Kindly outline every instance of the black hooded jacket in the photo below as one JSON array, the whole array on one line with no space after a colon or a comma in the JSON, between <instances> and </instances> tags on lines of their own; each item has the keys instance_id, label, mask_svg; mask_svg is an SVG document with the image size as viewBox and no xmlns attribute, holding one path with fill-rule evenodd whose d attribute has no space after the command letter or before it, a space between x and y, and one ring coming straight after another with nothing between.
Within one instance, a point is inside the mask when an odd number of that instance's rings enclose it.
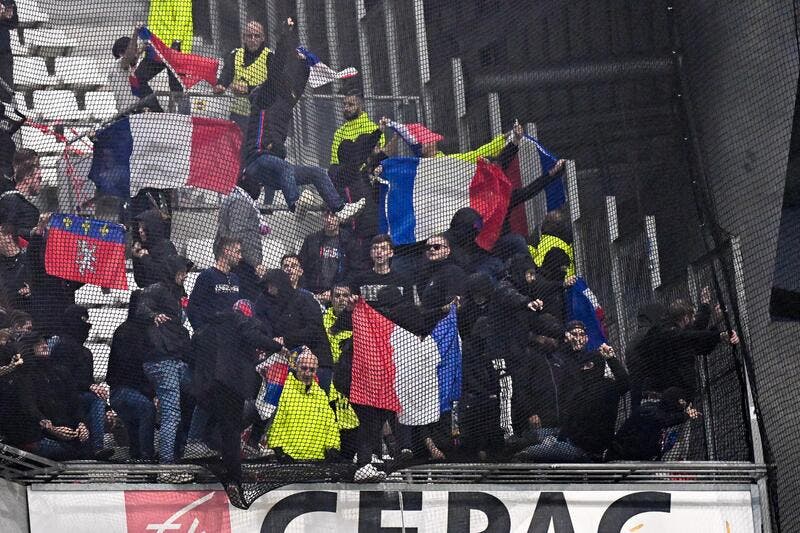
<instances>
[{"instance_id":1,"label":"black hooded jacket","mask_svg":"<svg viewBox=\"0 0 800 533\"><path fill-rule=\"evenodd\" d=\"M437 261L431 261L426 258L423 259L419 269L416 284L416 289L422 309L427 311L438 310L452 301L455 296L461 296L464 292L464 283L466 275L464 271L452 258L450 257Z\"/></svg>"},{"instance_id":2,"label":"black hooded jacket","mask_svg":"<svg viewBox=\"0 0 800 533\"><path fill-rule=\"evenodd\" d=\"M137 290L131 293L127 318L113 333L106 380L112 390L117 387L127 387L138 391L148 398L152 398L154 394L152 387L143 370L142 364L145 360L147 354L152 352L154 348L149 344L146 332L149 324L145 319L136 314L142 294L142 290Z\"/></svg>"},{"instance_id":3,"label":"black hooded jacket","mask_svg":"<svg viewBox=\"0 0 800 533\"><path fill-rule=\"evenodd\" d=\"M272 295L265 291L256 304L256 314L258 318L270 324L275 335L284 338L284 344L289 350L305 345L318 357L320 367L333 367L333 362L319 304L311 293L303 289L293 289L286 273L278 269L272 269L267 272L264 279L264 287L271 285L278 289L277 295Z\"/></svg>"},{"instance_id":4,"label":"black hooded jacket","mask_svg":"<svg viewBox=\"0 0 800 533\"><path fill-rule=\"evenodd\" d=\"M133 263L134 279L139 287L144 288L152 284L168 279L167 259L177 255L177 250L169 238L169 225L163 218L160 211L156 209L151 209L140 214L136 218L140 226L144 228L146 235L146 240L141 246L149 252L141 257L133 257Z\"/></svg>"},{"instance_id":5,"label":"black hooded jacket","mask_svg":"<svg viewBox=\"0 0 800 533\"><path fill-rule=\"evenodd\" d=\"M47 337L59 334L61 320L65 310L75 303L75 291L83 285L77 282L69 281L47 274L45 267L45 256L46 242L42 236L35 235L30 238L27 253L28 264L31 270L30 283L31 294L30 299L30 310L36 330Z\"/></svg>"},{"instance_id":6,"label":"black hooded jacket","mask_svg":"<svg viewBox=\"0 0 800 533\"><path fill-rule=\"evenodd\" d=\"M64 367L75 383L77 389L82 392L87 391L94 382L93 369L93 353L83 345L88 338L91 325L88 321L88 311L85 307L78 305L71 305L64 312L61 322L61 329L59 335L59 340L55 345L50 356L52 363Z\"/></svg>"},{"instance_id":7,"label":"black hooded jacket","mask_svg":"<svg viewBox=\"0 0 800 533\"><path fill-rule=\"evenodd\" d=\"M483 226L483 219L477 211L468 207L458 209L453 216L448 230L444 233L451 247L451 256L456 264L469 273L474 272L474 266L482 256L488 255L485 251L480 248L475 241Z\"/></svg>"},{"instance_id":8,"label":"black hooded jacket","mask_svg":"<svg viewBox=\"0 0 800 533\"><path fill-rule=\"evenodd\" d=\"M147 325L146 333L148 342L152 345L152 351L145 355L145 361L159 361L171 359L183 359L186 355L189 348L189 333L183 325L185 315L182 305L182 301L186 294L182 285L177 285L174 280L178 272L188 270L189 264L185 258L176 255L169 258L165 261L167 281L162 281L151 285L144 289L135 315L142 319ZM159 325L155 324L154 319L159 313L167 316L169 320Z\"/></svg>"}]
</instances>

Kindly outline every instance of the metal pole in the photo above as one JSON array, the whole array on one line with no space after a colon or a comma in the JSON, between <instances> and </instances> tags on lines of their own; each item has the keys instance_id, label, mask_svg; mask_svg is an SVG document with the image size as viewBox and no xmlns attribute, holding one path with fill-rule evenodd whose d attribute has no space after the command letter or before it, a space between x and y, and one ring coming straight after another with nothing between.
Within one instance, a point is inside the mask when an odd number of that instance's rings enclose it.
<instances>
[{"instance_id":1,"label":"metal pole","mask_svg":"<svg viewBox=\"0 0 800 533\"><path fill-rule=\"evenodd\" d=\"M246 0L237 0L238 6L239 33L241 35L244 31L244 29L247 23L247 4Z\"/></svg>"},{"instance_id":2,"label":"metal pole","mask_svg":"<svg viewBox=\"0 0 800 533\"><path fill-rule=\"evenodd\" d=\"M623 300L624 288L618 248L616 242L619 238L619 232L616 200L615 196L606 196L606 205L607 225L609 245L609 251L611 266L611 280L618 334L618 341L620 352L623 356L627 353L627 317Z\"/></svg>"},{"instance_id":3,"label":"metal pole","mask_svg":"<svg viewBox=\"0 0 800 533\"><path fill-rule=\"evenodd\" d=\"M435 129L434 119L432 107L432 101L428 84L430 81L430 68L426 29L424 14L424 4L423 0L414 0L414 13L415 19L419 74L422 103L422 118L429 128Z\"/></svg>"},{"instance_id":4,"label":"metal pole","mask_svg":"<svg viewBox=\"0 0 800 533\"><path fill-rule=\"evenodd\" d=\"M526 218L530 229L536 228L537 234L541 234L540 228L544 218L547 213L547 203L546 194L542 192L527 202L526 209ZM527 177L528 180L521 185L527 185L531 181L541 175L543 170L539 158L535 156L534 160L537 170L531 170L531 175L521 172L524 181ZM535 123L531 122L525 124L525 132L538 140L538 129Z\"/></svg>"},{"instance_id":5,"label":"metal pole","mask_svg":"<svg viewBox=\"0 0 800 533\"><path fill-rule=\"evenodd\" d=\"M502 120L500 107L499 94L495 92L488 94L488 106L490 129L492 138L502 134Z\"/></svg>"},{"instance_id":6,"label":"metal pole","mask_svg":"<svg viewBox=\"0 0 800 533\"><path fill-rule=\"evenodd\" d=\"M301 46L309 46L307 27L307 13L305 0L296 0L297 26L298 36Z\"/></svg>"},{"instance_id":7,"label":"metal pole","mask_svg":"<svg viewBox=\"0 0 800 533\"><path fill-rule=\"evenodd\" d=\"M661 286L660 267L655 217L651 215L645 217L645 225L647 249L651 286L652 292Z\"/></svg>"},{"instance_id":8,"label":"metal pole","mask_svg":"<svg viewBox=\"0 0 800 533\"><path fill-rule=\"evenodd\" d=\"M397 99L393 103L393 119L401 122L405 119L399 115L401 111L399 97L401 93L400 84L400 70L398 53L399 49L396 20L395 5L395 0L383 0L383 8L387 49L391 95Z\"/></svg>"},{"instance_id":9,"label":"metal pole","mask_svg":"<svg viewBox=\"0 0 800 533\"><path fill-rule=\"evenodd\" d=\"M456 118L459 141L459 149L463 152L469 150L470 144L469 132L466 122L466 101L463 71L460 58L451 58L453 85L453 90L456 113Z\"/></svg>"},{"instance_id":10,"label":"metal pole","mask_svg":"<svg viewBox=\"0 0 800 533\"><path fill-rule=\"evenodd\" d=\"M265 6L266 8L267 38L268 46L274 50L277 45L278 35L281 23L276 2L278 0L266 0Z\"/></svg>"},{"instance_id":11,"label":"metal pole","mask_svg":"<svg viewBox=\"0 0 800 533\"><path fill-rule=\"evenodd\" d=\"M360 70L363 86L363 92L366 110L369 116L374 117L374 104L372 100L374 93L373 89L371 64L369 44L367 36L365 0L356 0L356 19L360 58Z\"/></svg>"},{"instance_id":12,"label":"metal pole","mask_svg":"<svg viewBox=\"0 0 800 533\"><path fill-rule=\"evenodd\" d=\"M338 31L336 21L336 15L335 0L325 0L325 14L327 43L329 52L329 66L338 71L340 64ZM337 125L342 124L344 119L342 109L337 102L333 102L333 106L334 120ZM341 92L341 83L338 79L333 82L333 92L337 94Z\"/></svg>"},{"instance_id":13,"label":"metal pole","mask_svg":"<svg viewBox=\"0 0 800 533\"><path fill-rule=\"evenodd\" d=\"M581 276L585 271L585 261L580 232L578 231L578 223L581 216L580 211L576 166L573 160L566 161L565 172L568 204L573 231L573 249L576 274Z\"/></svg>"},{"instance_id":14,"label":"metal pole","mask_svg":"<svg viewBox=\"0 0 800 533\"><path fill-rule=\"evenodd\" d=\"M211 34L214 48L219 56L224 57L226 51L221 49L220 34L220 23L218 3L219 0L209 0L209 15L211 23Z\"/></svg>"}]
</instances>

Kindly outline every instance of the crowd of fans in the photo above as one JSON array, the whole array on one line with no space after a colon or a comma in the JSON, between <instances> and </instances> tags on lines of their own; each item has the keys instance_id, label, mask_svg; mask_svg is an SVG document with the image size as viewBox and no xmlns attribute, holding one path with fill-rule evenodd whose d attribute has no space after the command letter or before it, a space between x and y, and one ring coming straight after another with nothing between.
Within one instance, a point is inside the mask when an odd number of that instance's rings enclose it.
<instances>
[{"instance_id":1,"label":"crowd of fans","mask_svg":"<svg viewBox=\"0 0 800 533\"><path fill-rule=\"evenodd\" d=\"M109 429L128 446L131 461L170 463L219 457L231 481L241 481L241 460L356 464L355 481L383 480L385 462L509 460L548 462L659 459L670 447L669 429L702 416L693 406L698 396L695 355L711 352L719 342L738 343L736 332L721 331L710 293L704 290L698 311L682 299L667 306L653 304L642 308L639 328L624 359L609 344L588 350L586 324L568 318L564 296L575 282L570 223L561 211L550 212L542 222L534 244L510 232L508 223L491 253L475 243L484 221L475 209L463 208L454 214L447 230L415 245L397 246L377 228L377 191L382 159L394 153L396 141L386 142L386 121L371 121L358 94L344 97L344 123L334 135L329 169L287 164L284 147L291 112L308 79L308 64L295 53L297 36L290 20L274 54L264 47L263 29L257 22L246 25L243 49L234 51L217 88L246 97L233 111L245 132L242 174L235 189L222 201L214 245L214 265L202 271L188 296L183 285L193 266L171 242L169 209L151 205L125 220L130 233L129 254L137 287L131 294L127 318L114 332L105 381L95 383L93 353L85 346L91 327L87 308L74 304L79 284L48 275L44 265L49 216L31 202L42 186L35 152L18 150L0 202L0 433L4 442L52 459L108 459L113 452L104 436ZM354 346L353 309L359 299L411 333L424 338L455 306L462 351L462 396L438 422L425 426L404 426L393 412L348 402ZM302 214L313 207L313 195L299 192L300 185L313 185L322 197L322 230L306 236L297 254L285 254L278 269L267 269L263 247L264 221L257 202L264 188L281 190L291 210ZM518 128L472 152L445 156L432 141L422 147L422 157L487 158L504 167L516 153L522 129ZM509 213L559 176L563 160L549 172L513 193ZM138 48L131 38L116 42L114 52L126 74L137 68ZM265 405L264 395L279 368L289 368L276 406ZM631 415L620 419L620 399L630 392ZM164 480L187 481L179 475L164 474ZM261 61L264 69L246 70Z\"/></svg>"}]
</instances>

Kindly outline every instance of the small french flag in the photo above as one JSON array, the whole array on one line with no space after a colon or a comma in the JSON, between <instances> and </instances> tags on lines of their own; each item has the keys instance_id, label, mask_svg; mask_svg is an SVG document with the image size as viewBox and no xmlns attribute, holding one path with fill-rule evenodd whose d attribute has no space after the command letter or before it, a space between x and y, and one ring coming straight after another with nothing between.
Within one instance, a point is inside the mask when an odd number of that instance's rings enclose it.
<instances>
[{"instance_id":1,"label":"small french flag","mask_svg":"<svg viewBox=\"0 0 800 533\"><path fill-rule=\"evenodd\" d=\"M326 64L321 61L314 53L303 47L298 47L297 52L304 56L307 63L310 69L309 82L312 88L318 88L339 79L346 79L358 75L358 71L352 66L338 72L334 70Z\"/></svg>"},{"instance_id":2,"label":"small french flag","mask_svg":"<svg viewBox=\"0 0 800 533\"><path fill-rule=\"evenodd\" d=\"M421 148L423 144L438 142L444 139L443 136L429 129L422 124L418 123L412 123L406 124L390 121L387 125L396 132L414 151L417 156L421 156Z\"/></svg>"}]
</instances>

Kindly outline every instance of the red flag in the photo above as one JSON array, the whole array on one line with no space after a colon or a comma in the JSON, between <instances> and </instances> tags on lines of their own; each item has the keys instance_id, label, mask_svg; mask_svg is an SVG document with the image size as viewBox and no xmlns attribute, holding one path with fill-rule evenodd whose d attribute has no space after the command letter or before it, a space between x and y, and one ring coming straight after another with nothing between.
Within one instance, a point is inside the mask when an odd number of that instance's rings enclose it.
<instances>
[{"instance_id":1,"label":"red flag","mask_svg":"<svg viewBox=\"0 0 800 533\"><path fill-rule=\"evenodd\" d=\"M141 39L149 41L150 47L147 53L155 60L163 62L179 79L185 90L190 89L200 81L205 80L212 86L216 84L219 60L197 55L187 54L171 48L164 44L159 37L152 33L144 26L138 31ZM155 54L155 58L151 54L151 50Z\"/></svg>"},{"instance_id":2,"label":"red flag","mask_svg":"<svg viewBox=\"0 0 800 533\"><path fill-rule=\"evenodd\" d=\"M68 214L53 214L50 223L45 252L45 268L47 273L64 279L97 285L103 287L126 290L128 288L125 261L125 229L122 225L104 221L84 218Z\"/></svg>"}]
</instances>

